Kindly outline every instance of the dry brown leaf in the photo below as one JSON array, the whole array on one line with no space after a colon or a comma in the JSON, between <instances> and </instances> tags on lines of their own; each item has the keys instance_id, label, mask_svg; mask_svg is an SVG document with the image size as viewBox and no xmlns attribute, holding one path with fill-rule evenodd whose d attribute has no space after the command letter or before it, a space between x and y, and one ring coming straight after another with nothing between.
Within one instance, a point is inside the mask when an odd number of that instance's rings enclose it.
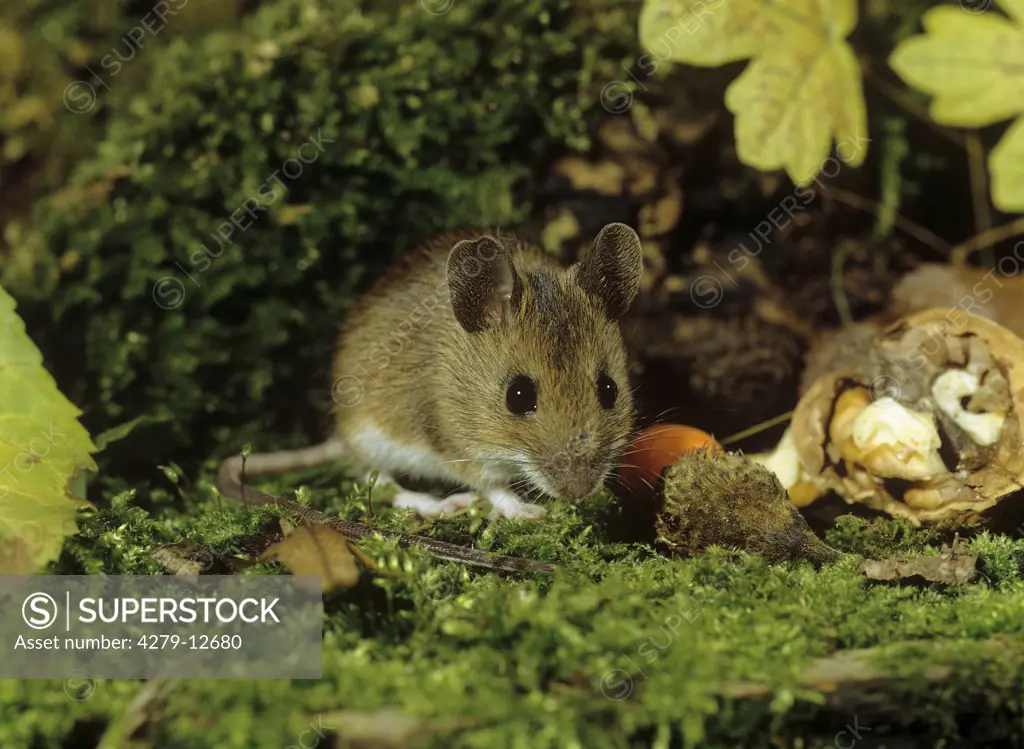
<instances>
[{"instance_id":1,"label":"dry brown leaf","mask_svg":"<svg viewBox=\"0 0 1024 749\"><path fill-rule=\"evenodd\" d=\"M185 576L193 576L198 575L211 564L214 558L213 554L200 545L191 540L154 549L149 555L167 571L174 575Z\"/></svg>"},{"instance_id":2,"label":"dry brown leaf","mask_svg":"<svg viewBox=\"0 0 1024 749\"><path fill-rule=\"evenodd\" d=\"M591 162L576 156L568 156L556 164L552 169L553 173L565 177L575 190L591 190L604 195L617 196L623 193L625 178L625 169L620 165L612 161Z\"/></svg>"},{"instance_id":3,"label":"dry brown leaf","mask_svg":"<svg viewBox=\"0 0 1024 749\"><path fill-rule=\"evenodd\" d=\"M870 580L877 581L914 583L920 580L951 585L961 585L973 582L978 578L979 572L977 568L978 554L963 554L966 544L962 538L956 538L951 546L945 546L939 556L922 556L908 560L900 557L890 557L880 560L867 560L861 564L860 571Z\"/></svg>"},{"instance_id":4,"label":"dry brown leaf","mask_svg":"<svg viewBox=\"0 0 1024 749\"><path fill-rule=\"evenodd\" d=\"M274 560L281 561L294 575L318 575L321 579L322 589L324 593L340 588L352 587L359 578L359 570L346 538L328 526L316 524L304 524L290 531L284 521L281 526L286 536L281 542L271 545L259 559L264 562Z\"/></svg>"},{"instance_id":5,"label":"dry brown leaf","mask_svg":"<svg viewBox=\"0 0 1024 749\"><path fill-rule=\"evenodd\" d=\"M157 548L150 552L150 557L164 568L169 574L189 577L204 574L214 575L225 574L251 567L255 562L230 555L220 554L193 541L189 540Z\"/></svg>"}]
</instances>

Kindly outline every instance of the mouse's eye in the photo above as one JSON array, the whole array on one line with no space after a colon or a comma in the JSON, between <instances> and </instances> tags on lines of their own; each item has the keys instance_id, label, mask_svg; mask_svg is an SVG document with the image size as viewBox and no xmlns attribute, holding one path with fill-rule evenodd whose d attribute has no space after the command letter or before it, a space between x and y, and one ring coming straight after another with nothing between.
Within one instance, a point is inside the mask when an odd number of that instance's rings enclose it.
<instances>
[{"instance_id":1,"label":"mouse's eye","mask_svg":"<svg viewBox=\"0 0 1024 749\"><path fill-rule=\"evenodd\" d=\"M534 381L525 375L518 375L510 382L506 395L507 407L512 414L519 416L524 416L535 411L537 407L537 390Z\"/></svg>"},{"instance_id":2,"label":"mouse's eye","mask_svg":"<svg viewBox=\"0 0 1024 749\"><path fill-rule=\"evenodd\" d=\"M611 409L616 404L618 393L618 387L615 382L609 375L603 373L598 376L597 383L598 396L600 404L603 409Z\"/></svg>"}]
</instances>

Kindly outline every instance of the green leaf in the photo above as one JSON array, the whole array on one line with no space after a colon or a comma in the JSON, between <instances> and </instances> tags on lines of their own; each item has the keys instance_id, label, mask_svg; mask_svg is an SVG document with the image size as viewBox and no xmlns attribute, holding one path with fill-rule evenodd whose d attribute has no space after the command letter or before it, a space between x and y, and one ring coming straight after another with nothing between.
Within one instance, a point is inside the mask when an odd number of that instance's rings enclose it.
<instances>
[{"instance_id":1,"label":"green leaf","mask_svg":"<svg viewBox=\"0 0 1024 749\"><path fill-rule=\"evenodd\" d=\"M994 12L972 15L955 6L930 9L923 17L924 34L911 37L901 42L890 56L890 65L906 83L933 96L930 115L940 124L962 127L980 127L1002 121L1024 112L1024 26Z\"/></svg>"},{"instance_id":2,"label":"green leaf","mask_svg":"<svg viewBox=\"0 0 1024 749\"><path fill-rule=\"evenodd\" d=\"M736 116L735 126L737 153L741 161L763 171L785 169L795 184L806 185L814 178L828 159L834 141L838 142L840 156L847 165L860 166L866 155L866 113L857 62L848 44L840 39L832 43L815 46L785 46L757 57L726 91L725 104Z\"/></svg>"},{"instance_id":3,"label":"green leaf","mask_svg":"<svg viewBox=\"0 0 1024 749\"><path fill-rule=\"evenodd\" d=\"M983 127L1024 113L1024 0L998 0L1010 18L991 12L969 14L953 6L933 8L923 18L925 33L902 41L890 57L890 65L906 83L933 96L930 112L936 123L961 127ZM1003 212L1024 212L1024 118L1018 118L989 156L993 204Z\"/></svg>"},{"instance_id":4,"label":"green leaf","mask_svg":"<svg viewBox=\"0 0 1024 749\"><path fill-rule=\"evenodd\" d=\"M756 54L760 48L760 40L771 23L772 10L758 0L648 0L642 9L639 20L639 37L642 46L661 58L694 65L711 67L749 58Z\"/></svg>"},{"instance_id":5,"label":"green leaf","mask_svg":"<svg viewBox=\"0 0 1024 749\"><path fill-rule=\"evenodd\" d=\"M765 171L784 169L797 185L809 183L822 168L836 141L841 160L855 167L863 163L866 152L866 115L859 64L845 39L857 25L857 6L855 0L789 0L785 3L762 0L647 0L639 20L640 43L657 58L710 67L751 57L751 63L726 91L725 104L735 115L737 154L743 163Z\"/></svg>"},{"instance_id":6,"label":"green leaf","mask_svg":"<svg viewBox=\"0 0 1024 749\"><path fill-rule=\"evenodd\" d=\"M53 378L42 365L42 356L25 332L24 325L16 313L14 300L0 287L0 574L32 574L59 555L65 537L77 531L77 511L90 503L67 493L70 480L80 470L97 470L92 455L96 450L87 432L77 420L81 412L60 393Z\"/></svg>"},{"instance_id":7,"label":"green leaf","mask_svg":"<svg viewBox=\"0 0 1024 749\"><path fill-rule=\"evenodd\" d=\"M1006 212L1024 212L1024 116L1016 120L990 154L988 164L992 179L992 197L994 205L1000 210Z\"/></svg>"}]
</instances>

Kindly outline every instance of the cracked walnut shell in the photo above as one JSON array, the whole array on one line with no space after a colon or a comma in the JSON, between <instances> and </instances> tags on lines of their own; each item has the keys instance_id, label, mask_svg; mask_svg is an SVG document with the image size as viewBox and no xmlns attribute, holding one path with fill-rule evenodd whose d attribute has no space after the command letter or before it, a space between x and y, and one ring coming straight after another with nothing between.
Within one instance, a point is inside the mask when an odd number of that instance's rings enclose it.
<instances>
[{"instance_id":1,"label":"cracked walnut shell","mask_svg":"<svg viewBox=\"0 0 1024 749\"><path fill-rule=\"evenodd\" d=\"M995 322L954 308L934 308L903 318L879 333L854 361L848 360L817 378L806 390L794 413L789 440L800 465L784 482L795 504L804 505L832 490L851 503L857 503L920 523L972 519L1024 487L1024 340ZM778 454L769 460L784 462Z\"/></svg>"}]
</instances>

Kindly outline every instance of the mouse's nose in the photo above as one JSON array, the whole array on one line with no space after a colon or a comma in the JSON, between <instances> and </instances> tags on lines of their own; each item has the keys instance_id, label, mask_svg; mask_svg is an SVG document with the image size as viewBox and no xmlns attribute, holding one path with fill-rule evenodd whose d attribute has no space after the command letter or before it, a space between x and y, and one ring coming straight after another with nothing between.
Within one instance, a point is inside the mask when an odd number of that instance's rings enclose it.
<instances>
[{"instance_id":1,"label":"mouse's nose","mask_svg":"<svg viewBox=\"0 0 1024 749\"><path fill-rule=\"evenodd\" d=\"M573 450L566 450L553 457L549 464L549 473L561 497L570 500L580 500L595 490L599 473L590 455Z\"/></svg>"},{"instance_id":2,"label":"mouse's nose","mask_svg":"<svg viewBox=\"0 0 1024 749\"><path fill-rule=\"evenodd\" d=\"M594 433L586 428L573 432L552 453L541 468L546 473L552 489L556 491L558 497L574 501L580 500L597 489L604 468L595 452Z\"/></svg>"},{"instance_id":3,"label":"mouse's nose","mask_svg":"<svg viewBox=\"0 0 1024 749\"><path fill-rule=\"evenodd\" d=\"M596 480L591 470L577 470L565 476L559 483L559 487L564 499L573 500L573 501L582 499L591 493L596 487Z\"/></svg>"}]
</instances>

